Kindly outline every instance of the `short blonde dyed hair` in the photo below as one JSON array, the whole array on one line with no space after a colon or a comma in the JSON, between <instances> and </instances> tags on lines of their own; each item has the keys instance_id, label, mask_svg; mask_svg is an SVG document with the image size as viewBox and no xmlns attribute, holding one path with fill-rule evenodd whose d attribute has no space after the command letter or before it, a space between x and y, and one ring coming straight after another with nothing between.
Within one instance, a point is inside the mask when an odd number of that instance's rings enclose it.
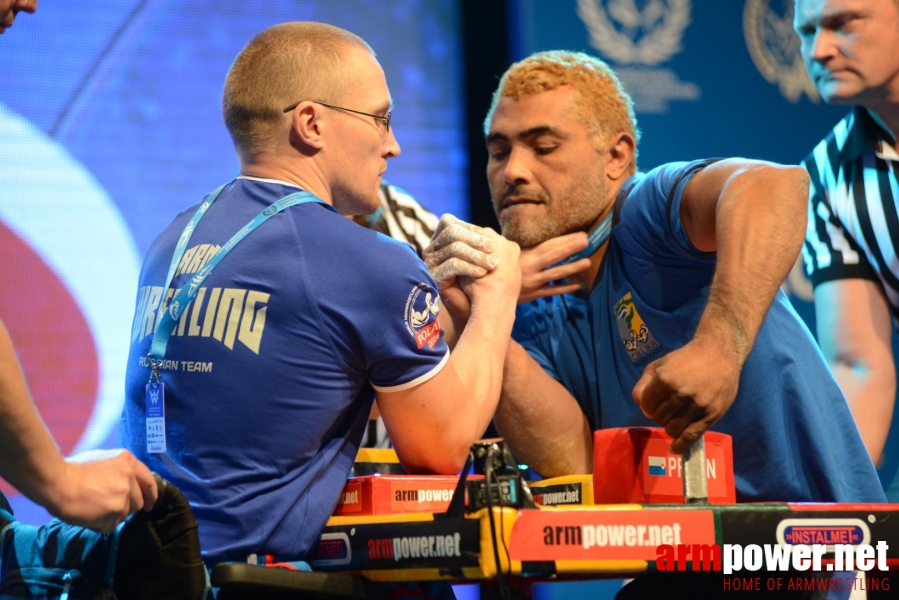
<instances>
[{"instance_id":1,"label":"short blonde dyed hair","mask_svg":"<svg viewBox=\"0 0 899 600\"><path fill-rule=\"evenodd\" d=\"M555 50L536 53L514 64L504 73L494 94L484 125L485 136L489 134L490 121L501 98L507 97L517 100L527 95L553 90L561 86L570 86L578 92L575 105L575 117L587 125L597 150L615 135L628 132L638 144L640 136L631 98L612 69L602 60L584 53ZM635 173L637 154L635 147L634 159L630 169Z\"/></svg>"},{"instance_id":2,"label":"short blonde dyed hair","mask_svg":"<svg viewBox=\"0 0 899 600\"><path fill-rule=\"evenodd\" d=\"M257 34L237 56L226 77L222 101L223 117L237 151L242 159L251 161L275 147L279 137L286 132L285 123L288 118L284 112L285 108L298 101L313 100L338 103L349 82L346 57L348 50L354 46L362 48L374 55L374 50L361 38L346 30L323 23L309 22L289 22L273 26Z\"/></svg>"}]
</instances>

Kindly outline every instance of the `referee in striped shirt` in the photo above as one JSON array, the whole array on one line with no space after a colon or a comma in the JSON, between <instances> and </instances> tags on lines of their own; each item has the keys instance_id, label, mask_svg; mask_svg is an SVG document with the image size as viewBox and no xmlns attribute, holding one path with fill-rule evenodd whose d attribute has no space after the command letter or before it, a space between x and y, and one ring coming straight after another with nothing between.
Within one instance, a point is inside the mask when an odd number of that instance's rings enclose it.
<instances>
[{"instance_id":1,"label":"referee in striped shirt","mask_svg":"<svg viewBox=\"0 0 899 600\"><path fill-rule=\"evenodd\" d=\"M380 207L376 212L370 215L354 217L357 222L369 228L411 245L417 254L421 257L423 249L427 246L438 222L438 218L403 189L384 181L380 186L379 191Z\"/></svg>"},{"instance_id":2,"label":"referee in striped shirt","mask_svg":"<svg viewBox=\"0 0 899 600\"><path fill-rule=\"evenodd\" d=\"M847 399L865 444L875 464L880 460L891 424L896 391L896 370L891 343L892 332L899 327L899 216L899 141L899 0L796 0L794 26L801 39L801 51L809 74L826 103L851 105L851 111L814 149L803 164L811 176L810 207L807 234L802 256L814 288L818 341ZM891 500L899 500L899 489L886 489Z\"/></svg>"}]
</instances>

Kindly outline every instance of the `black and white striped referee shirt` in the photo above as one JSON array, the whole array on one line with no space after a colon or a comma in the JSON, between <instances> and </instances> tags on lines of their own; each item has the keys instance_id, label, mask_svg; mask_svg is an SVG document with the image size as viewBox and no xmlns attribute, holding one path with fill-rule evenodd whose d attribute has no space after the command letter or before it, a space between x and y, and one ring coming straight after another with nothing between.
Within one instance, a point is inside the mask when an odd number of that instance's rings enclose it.
<instances>
[{"instance_id":1,"label":"black and white striped referee shirt","mask_svg":"<svg viewBox=\"0 0 899 600\"><path fill-rule=\"evenodd\" d=\"M814 286L837 279L861 278L879 281L889 303L895 328L899 329L899 218L899 156L891 137L871 116L866 109L855 107L814 149L802 164L811 177L808 225L802 253L806 271Z\"/></svg>"},{"instance_id":2,"label":"black and white striped referee shirt","mask_svg":"<svg viewBox=\"0 0 899 600\"><path fill-rule=\"evenodd\" d=\"M366 227L378 231L395 239L411 244L418 255L422 255L423 250L428 244L438 222L438 217L429 211L404 190L384 181L379 189L380 207L376 212L366 218Z\"/></svg>"}]
</instances>

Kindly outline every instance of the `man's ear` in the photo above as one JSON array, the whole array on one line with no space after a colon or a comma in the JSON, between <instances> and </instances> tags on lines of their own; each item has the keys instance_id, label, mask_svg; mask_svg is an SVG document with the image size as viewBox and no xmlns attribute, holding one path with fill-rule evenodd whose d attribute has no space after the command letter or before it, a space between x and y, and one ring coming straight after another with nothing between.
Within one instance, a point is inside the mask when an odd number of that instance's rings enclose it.
<instances>
[{"instance_id":1,"label":"man's ear","mask_svg":"<svg viewBox=\"0 0 899 600\"><path fill-rule=\"evenodd\" d=\"M634 158L636 146L634 138L628 133L619 133L612 138L607 148L608 157L608 162L605 169L606 175L611 181L617 181L625 178L630 175L630 168L634 163Z\"/></svg>"},{"instance_id":2,"label":"man's ear","mask_svg":"<svg viewBox=\"0 0 899 600\"><path fill-rule=\"evenodd\" d=\"M323 133L324 125L322 121L323 113L313 102L303 102L291 112L291 127L290 138L293 145L302 151L321 150L324 146Z\"/></svg>"}]
</instances>

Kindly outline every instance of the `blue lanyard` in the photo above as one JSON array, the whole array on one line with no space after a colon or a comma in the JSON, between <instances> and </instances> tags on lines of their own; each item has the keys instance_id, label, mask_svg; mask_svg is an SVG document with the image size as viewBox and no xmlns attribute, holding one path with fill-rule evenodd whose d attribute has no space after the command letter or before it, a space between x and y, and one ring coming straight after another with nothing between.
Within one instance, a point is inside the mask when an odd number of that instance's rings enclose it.
<instances>
[{"instance_id":1,"label":"blue lanyard","mask_svg":"<svg viewBox=\"0 0 899 600\"><path fill-rule=\"evenodd\" d=\"M562 260L552 265L548 268L565 265L585 258L589 258L609 237L611 232L613 215L615 211L615 207L624 200L636 184L641 180L643 175L640 173L636 173L628 178L624 183L616 196L616 200L606 217L588 234L588 245L585 249Z\"/></svg>"},{"instance_id":2,"label":"blue lanyard","mask_svg":"<svg viewBox=\"0 0 899 600\"><path fill-rule=\"evenodd\" d=\"M585 249L562 260L550 266L552 267L561 266L589 257L609 238L612 224L612 216L613 210L610 210L606 217L595 227L591 231L588 236L588 245Z\"/></svg>"},{"instance_id":3,"label":"blue lanyard","mask_svg":"<svg viewBox=\"0 0 899 600\"><path fill-rule=\"evenodd\" d=\"M150 365L154 370L152 377L158 379L157 369L165 355L167 343L175 327L201 286L218 263L241 241L264 222L281 211L298 204L310 202L316 202L336 213L335 208L308 192L302 191L281 198L260 212L255 218L233 235L190 281L175 296L162 316L157 323L148 357ZM199 222L227 185L225 184L216 189L205 199L184 229L178 241L163 290L167 291L194 231Z\"/></svg>"},{"instance_id":4,"label":"blue lanyard","mask_svg":"<svg viewBox=\"0 0 899 600\"><path fill-rule=\"evenodd\" d=\"M562 266L584 258L588 258L602 246L612 232L612 210L610 210L603 220L593 229L587 237L587 247L579 252L561 260L547 267L549 269Z\"/></svg>"}]
</instances>

